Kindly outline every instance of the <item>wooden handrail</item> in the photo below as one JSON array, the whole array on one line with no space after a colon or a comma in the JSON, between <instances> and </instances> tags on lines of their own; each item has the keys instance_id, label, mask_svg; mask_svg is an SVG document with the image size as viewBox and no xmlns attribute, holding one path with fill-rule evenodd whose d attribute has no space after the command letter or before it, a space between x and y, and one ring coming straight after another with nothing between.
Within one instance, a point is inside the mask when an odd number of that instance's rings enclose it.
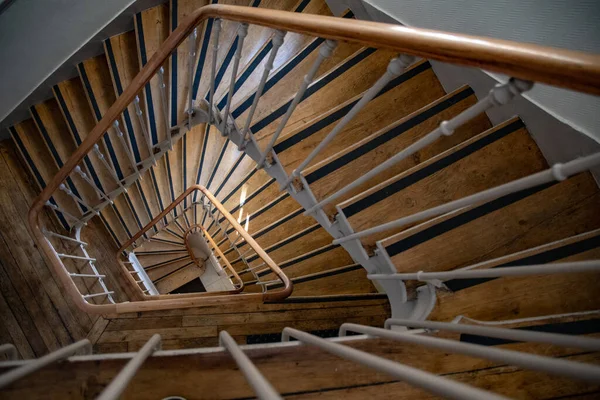
<instances>
[{"instance_id":1,"label":"wooden handrail","mask_svg":"<svg viewBox=\"0 0 600 400\"><path fill-rule=\"evenodd\" d=\"M232 272L239 284L238 290L242 290L244 286L244 281L240 277L235 269L234 269L229 261L217 245L212 237L204 227L200 225L195 225L202 230L202 232L206 237L223 262L225 263L227 268ZM193 225L190 229L194 227Z\"/></svg>"},{"instance_id":2,"label":"wooden handrail","mask_svg":"<svg viewBox=\"0 0 600 400\"><path fill-rule=\"evenodd\" d=\"M503 73L510 76L593 94L600 95L600 55L596 55L549 47L503 40L408 27L389 24L283 11L224 5L208 5L195 10L178 26L159 48L69 159L39 195L32 206L30 213L37 214L52 194L112 125L177 47L200 23L209 18L220 18L331 39L350 41L378 48L385 48L426 58Z\"/></svg>"},{"instance_id":3,"label":"wooden handrail","mask_svg":"<svg viewBox=\"0 0 600 400\"><path fill-rule=\"evenodd\" d=\"M184 302L191 299L164 300L105 305L92 305L82 300L75 285L65 272L64 267L40 230L39 218L46 202L107 131L179 45L188 37L196 26L209 18L219 18L330 39L349 41L372 47L392 49L398 52L466 66L476 67L522 79L543 83L596 95L600 95L600 56L592 54L516 42L387 24L281 11L222 5L210 5L195 10L172 32L84 140L68 160L37 197L29 210L28 219L34 238L50 260L59 278L79 306L87 312L103 313L136 311L156 309L152 304L162 301L170 302L161 308L176 308L193 306ZM278 298L284 295L287 289L291 294L291 283L259 246L261 259L266 256L286 286L286 290L268 294ZM215 296L210 299L218 303L220 296ZM234 218L231 225L239 225ZM127 242L129 245L141 235ZM250 236L248 242L257 243ZM196 305L204 304L199 299Z\"/></svg>"},{"instance_id":4,"label":"wooden handrail","mask_svg":"<svg viewBox=\"0 0 600 400\"><path fill-rule=\"evenodd\" d=\"M165 217L191 194L196 191L200 191L215 207L220 213L224 217L228 220L230 224L265 263L268 268L279 277L284 284L284 289L277 291L267 292L263 294L263 301L276 301L287 297L292 293L293 285L291 281L261 247L213 195L203 185L193 185L188 188L151 221L130 239L122 245L115 255L119 262L125 250L130 247L133 243ZM244 285L242 280L218 247L210 235L206 231L204 227L198 225L203 231L221 258L232 271L236 278L240 283L240 288L235 290L240 292ZM154 299L157 297L145 295L146 299ZM196 225L192 225L186 232L187 233ZM208 294L203 293L196 296L200 297ZM118 263L124 268L127 269L122 263Z\"/></svg>"}]
</instances>

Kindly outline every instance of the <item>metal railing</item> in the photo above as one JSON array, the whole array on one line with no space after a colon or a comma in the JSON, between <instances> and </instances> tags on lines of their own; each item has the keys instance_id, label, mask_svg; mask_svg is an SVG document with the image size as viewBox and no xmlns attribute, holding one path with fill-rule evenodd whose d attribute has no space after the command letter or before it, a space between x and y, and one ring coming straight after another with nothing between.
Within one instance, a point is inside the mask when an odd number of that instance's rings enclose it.
<instances>
[{"instance_id":1,"label":"metal railing","mask_svg":"<svg viewBox=\"0 0 600 400\"><path fill-rule=\"evenodd\" d=\"M86 302L73 283L72 278L97 279L101 285L103 292L84 294L90 298L103 295L113 303L112 294L81 243L84 255L56 253L40 225L40 214L45 205L64 216L78 232L89 220L110 205L146 172L155 167L156 163L186 132L199 123L211 124L255 161L257 168L263 168L332 236L335 244L341 244L356 262L368 270L371 278L378 281L389 295L392 305L406 303L406 290L392 263L379 246L383 261L367 253L359 240L365 236L441 215L464 207L555 180L561 180L600 164L600 154L595 154L552 167L545 171L393 221L355 233L341 211L332 223L324 208L426 146L454 133L458 128L489 109L502 106L533 86L533 82L540 82L600 95L600 56L506 41L408 28L393 25L279 11L210 4L191 13L168 37L34 202L29 212L29 222L35 238L50 259L56 273L78 305L88 312L112 312L139 311L156 307L175 308L200 304L171 295L168 301L161 296L151 302L132 302L127 304L93 305ZM499 72L512 77L509 81L492 88L488 95L453 118L442 122L435 129L324 199L318 201L303 175L308 167L348 124L385 86L413 63L417 56ZM398 56L390 60L386 71L361 97L329 133L288 176L273 148L325 59L334 53L339 40L398 51ZM323 38L321 47L264 150L254 136L251 126L276 55L288 31ZM211 18L215 21L212 27L212 54L207 101L201 100L194 107L190 84L185 121L174 127L169 125L168 91L164 67L178 46L188 38L188 55L192 60L197 50L198 25ZM257 25L274 29L273 45L245 121L237 121L231 112L238 67L249 25ZM241 228L223 207L215 216L212 209L218 202L201 187L190 187L182 196L186 197L190 190L202 190L204 195L201 204L192 203L196 213L198 205L213 219L245 266L245 271L253 273L265 292L268 285L260 281L258 274L269 268L284 282L285 290L276 294L264 292L262 300L284 297L291 292L291 283L250 236L243 238L263 260L265 269L258 272L262 265L251 265L238 247L238 236L233 240L227 234L230 225ZM222 113L215 102L217 57L223 20L237 22L237 45L225 106ZM133 102L148 151L148 158L137 162L119 124L120 116ZM152 78L158 82L159 102L165 125L160 138L154 140L149 131L147 105L140 101L146 85ZM149 229L174 233L162 224L178 203L165 208L146 228L131 237L119 251L119 255L153 236ZM112 181L100 188L80 165L86 156L94 154ZM98 195L94 202L77 195L68 184L71 174L78 174ZM126 275L140 298L153 298L150 282L146 285L144 275L133 278L134 271L127 270ZM61 257L79 257L90 264L91 274L81 271L67 274ZM433 290L422 290L423 297L428 306L414 308L422 314L414 314L415 318L424 318L436 298ZM117 170L114 164L115 146L119 146L131 164L129 169ZM58 205L50 200L58 189L73 201L70 205ZM183 230L191 227L184 212L183 225L177 219L172 222ZM227 216L227 227L220 226L222 216ZM140 281L146 289L138 287Z\"/></svg>"},{"instance_id":2,"label":"metal railing","mask_svg":"<svg viewBox=\"0 0 600 400\"><path fill-rule=\"evenodd\" d=\"M379 338L441 351L449 355L459 354L490 361L501 366L515 366L525 370L544 372L554 376L595 384L600 383L600 366L498 347L494 347L437 337L436 332L444 331L510 340L525 343L541 343L556 346L587 351L600 351L600 339L596 338L541 332L535 330L495 328L440 322L388 319L384 329L352 323L343 323L339 330L339 337L325 339L288 326L282 330L282 343L250 345L238 345L227 331L219 331L219 343L221 347L167 351L160 351L161 337L157 333L136 353L71 356L80 348L89 348L89 341L84 340L34 360L0 362L0 366L16 366L0 377L0 388L10 389L11 384L40 369L68 357L67 362L73 363L100 362L106 358L114 362L129 360L103 390L99 398L103 400L116 399L125 392L130 382L144 366L145 361L152 357L160 359L176 356L180 365L185 366L186 358L219 352L226 352L232 357L258 399L278 399L282 398L274 385L269 382L254 363L255 359L261 361L260 350L268 347L270 357L286 347L286 354L290 356L290 346L297 347L308 345L362 366L370 368L433 394L452 399L507 399L503 396L471 385L467 380L457 381L451 376L442 376L352 347L354 343L372 340ZM397 331L390 329L395 326L418 329ZM145 382L148 386L164 384L159 380ZM85 374L80 374L69 379L86 379ZM362 335L346 337L348 332L356 332ZM12 345L1 345L0 349L12 349ZM316 362L314 373L320 373ZM288 343L292 338L298 341Z\"/></svg>"}]
</instances>

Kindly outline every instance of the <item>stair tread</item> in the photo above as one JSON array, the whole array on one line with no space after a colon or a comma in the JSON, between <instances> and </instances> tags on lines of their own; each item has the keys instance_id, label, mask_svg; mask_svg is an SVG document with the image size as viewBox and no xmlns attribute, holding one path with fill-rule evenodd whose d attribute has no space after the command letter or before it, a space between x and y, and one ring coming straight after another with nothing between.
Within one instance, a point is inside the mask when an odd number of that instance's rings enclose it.
<instances>
[{"instance_id":1,"label":"stair tread","mask_svg":"<svg viewBox=\"0 0 600 400\"><path fill-rule=\"evenodd\" d=\"M199 278L203 270L193 263L192 263L180 269L169 274L155 281L155 285L160 293L170 293L189 282L195 279Z\"/></svg>"},{"instance_id":2,"label":"stair tread","mask_svg":"<svg viewBox=\"0 0 600 400\"><path fill-rule=\"evenodd\" d=\"M600 196L590 173L583 173L558 183L547 185L503 198L457 213L453 218L423 229L415 229L403 239L401 233L381 241L380 247L385 249L399 272L419 270L430 271L442 271L464 266L494 258L595 229L600 226L600 220L594 211ZM427 255L433 253L438 255L435 259L429 258L427 262L422 262L424 254L421 252L426 248ZM478 232L478 235L470 235L466 232ZM454 251L460 247L461 252Z\"/></svg>"},{"instance_id":3,"label":"stair tread","mask_svg":"<svg viewBox=\"0 0 600 400\"><path fill-rule=\"evenodd\" d=\"M540 171L548 167L543 156L520 119L513 119L474 136L438 155L433 157L345 202L338 205L338 209L346 218L355 231L360 231L458 199ZM362 244L373 246L376 242L408 227L395 229L367 236L361 239ZM396 207L400 203L407 207Z\"/></svg>"},{"instance_id":4,"label":"stair tread","mask_svg":"<svg viewBox=\"0 0 600 400\"><path fill-rule=\"evenodd\" d=\"M539 276L505 277L478 283L468 282L473 285L450 293L441 292L438 296L438 305L429 317L433 320L447 320L458 315L463 315L477 319L496 321L536 317L545 315L575 313L600 309L600 301L594 296L588 294L595 291L600 274L596 272L586 273L568 273ZM563 262L591 260L599 259L600 254L600 247L596 236L596 248L555 260ZM478 299L476 308L473 305L473 299Z\"/></svg>"},{"instance_id":5,"label":"stair tread","mask_svg":"<svg viewBox=\"0 0 600 400\"><path fill-rule=\"evenodd\" d=\"M249 25L242 49L236 82L239 82L244 71L243 67L248 65L257 55L261 56L265 53L260 51L267 47L273 35L274 30L256 25ZM248 6L264 9L291 11L307 3L306 1L290 0L262 0L258 1L251 1ZM233 67L233 60L230 61L224 72L222 82L215 92L215 100L220 110L224 109L231 81L231 75ZM231 41L228 50L232 51L236 50L240 39L236 39ZM237 33L237 29L231 29L232 31ZM251 69L246 72L248 73L256 69ZM284 42L284 46L289 45ZM258 71L263 72L262 68Z\"/></svg>"},{"instance_id":6,"label":"stair tread","mask_svg":"<svg viewBox=\"0 0 600 400\"><path fill-rule=\"evenodd\" d=\"M369 171L426 135L444 120L449 119L476 102L476 98L470 88L464 87L449 94L394 123L349 146L343 150L302 173L318 201L323 200L352 182L358 177L364 175ZM339 202L358 194L456 145L478 133L487 130L490 126L489 120L483 115L476 118L457 130L454 135L440 139L403 160L354 189L334 201ZM325 207L326 212L333 214L335 204L331 203Z\"/></svg>"},{"instance_id":7,"label":"stair tread","mask_svg":"<svg viewBox=\"0 0 600 400\"><path fill-rule=\"evenodd\" d=\"M104 41L104 49L108 62L116 97L121 95L124 89L129 86L139 70L136 37L134 30L112 37ZM123 120L125 124L122 128L137 164L150 157L149 145L150 137L146 136L137 116L135 107L132 102L123 114ZM160 212L160 208L157 197L159 194L153 183L148 170L139 181L140 196L143 200L140 204L136 204L138 214L143 215L149 220ZM144 96L139 96L141 109L146 109Z\"/></svg>"},{"instance_id":8,"label":"stair tread","mask_svg":"<svg viewBox=\"0 0 600 400\"><path fill-rule=\"evenodd\" d=\"M39 133L33 119L29 119L12 126L10 131L20 153L25 160L30 171L35 179L41 191L59 170L47 147L39 138ZM75 217L79 217L80 215L78 208L68 196L63 192L58 191L53 194L52 201L61 208ZM60 215L59 220L65 229L68 229L74 221L68 218Z\"/></svg>"}]
</instances>

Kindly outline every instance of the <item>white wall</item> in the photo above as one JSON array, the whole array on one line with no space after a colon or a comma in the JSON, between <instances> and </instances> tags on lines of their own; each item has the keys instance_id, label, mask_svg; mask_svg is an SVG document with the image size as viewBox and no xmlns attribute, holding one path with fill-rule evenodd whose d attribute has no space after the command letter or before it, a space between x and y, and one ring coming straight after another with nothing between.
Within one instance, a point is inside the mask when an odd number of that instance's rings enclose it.
<instances>
[{"instance_id":1,"label":"white wall","mask_svg":"<svg viewBox=\"0 0 600 400\"><path fill-rule=\"evenodd\" d=\"M564 48L600 54L600 0L594 0L452 0L363 0L365 10L373 20L381 20L381 12L406 25L452 32L492 37ZM542 85L537 86L525 96L531 101L570 126L600 142L600 98ZM355 3L357 0L330 0L329 3ZM503 80L501 76L493 74L494 79Z\"/></svg>"},{"instance_id":2,"label":"white wall","mask_svg":"<svg viewBox=\"0 0 600 400\"><path fill-rule=\"evenodd\" d=\"M0 122L6 117L57 69L85 44L102 30L105 26L135 1L132 0L16 0L0 17L0 58L2 65L0 77Z\"/></svg>"}]
</instances>

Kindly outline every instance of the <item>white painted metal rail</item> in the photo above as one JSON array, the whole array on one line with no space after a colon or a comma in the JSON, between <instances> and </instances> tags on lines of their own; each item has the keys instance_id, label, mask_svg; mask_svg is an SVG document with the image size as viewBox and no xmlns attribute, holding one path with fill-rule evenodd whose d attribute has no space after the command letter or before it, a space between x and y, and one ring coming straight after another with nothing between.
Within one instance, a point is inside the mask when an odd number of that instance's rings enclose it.
<instances>
[{"instance_id":1,"label":"white painted metal rail","mask_svg":"<svg viewBox=\"0 0 600 400\"><path fill-rule=\"evenodd\" d=\"M466 384L353 348L347 344L378 338L383 338L407 344L440 350L452 354L460 354L490 360L501 365L507 364L577 380L595 383L600 382L600 366L505 349L498 347L485 346L431 336L437 330L524 342L541 343L570 348L577 348L587 351L600 351L600 339L589 337L575 336L518 329L494 328L452 323L398 319L387 319L385 329L351 323L341 324L338 338L325 339L287 326L282 332L282 343L239 346L226 330L219 333L219 348L201 350L202 352L225 351L231 355L259 399L281 399L280 395L259 370L244 350L261 349L267 346L272 350L292 346L310 345L345 359L390 375L406 383L446 398L459 399L504 399L505 397ZM89 341L83 340L36 360L26 360L19 363L17 367L0 376L0 389L52 363L70 357L68 363L93 360L129 358L128 362L104 390L99 398L105 400L118 398L125 390L129 383L144 366L144 362L151 357L163 357L194 354L199 350L160 351L161 335L154 335L138 352L115 355L88 355L72 357L80 349L90 350ZM11 360L17 358L13 345L1 345L0 354L11 354ZM421 328L407 331L392 331L386 328L399 325L404 327ZM362 333L362 335L344 338L348 332ZM15 361L0 362L0 368L6 363L14 363ZM299 341L288 343L292 337Z\"/></svg>"}]
</instances>

